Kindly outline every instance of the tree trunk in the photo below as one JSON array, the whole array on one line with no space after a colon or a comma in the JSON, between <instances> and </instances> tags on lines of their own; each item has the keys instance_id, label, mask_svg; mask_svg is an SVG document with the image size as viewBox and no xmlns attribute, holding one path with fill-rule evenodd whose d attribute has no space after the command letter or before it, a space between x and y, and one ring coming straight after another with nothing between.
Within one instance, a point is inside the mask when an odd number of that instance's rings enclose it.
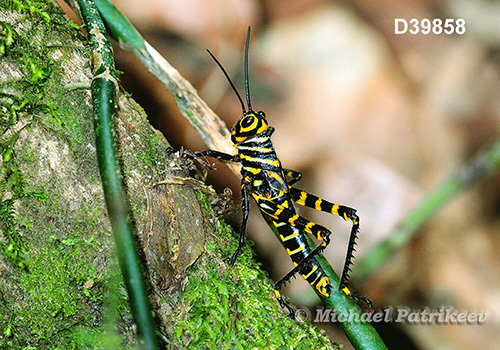
<instances>
[{"instance_id":1,"label":"tree trunk","mask_svg":"<svg viewBox=\"0 0 500 350\"><path fill-rule=\"evenodd\" d=\"M0 348L122 348L134 345L135 337L118 267L97 164L90 90L91 77L89 52L80 31L52 4L45 1L1 2L0 15L0 204ZM194 163L181 153L166 152L169 146L164 137L150 126L141 107L120 91L115 122L118 150L132 219L161 339L168 348L245 347L272 348L302 345L306 348L332 347L326 337L308 323L299 324L287 319L273 298L271 284L251 259L251 250L247 247L242 257L232 269L222 260L233 252L237 244L230 228L217 218L227 199L216 194L197 180L188 177Z\"/></svg>"}]
</instances>

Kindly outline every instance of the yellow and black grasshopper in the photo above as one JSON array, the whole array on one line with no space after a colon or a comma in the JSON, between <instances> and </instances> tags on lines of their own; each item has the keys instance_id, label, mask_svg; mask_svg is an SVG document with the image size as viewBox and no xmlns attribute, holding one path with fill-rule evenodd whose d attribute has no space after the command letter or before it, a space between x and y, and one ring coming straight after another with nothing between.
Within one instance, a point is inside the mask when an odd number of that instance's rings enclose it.
<instances>
[{"instance_id":1,"label":"yellow and black grasshopper","mask_svg":"<svg viewBox=\"0 0 500 350\"><path fill-rule=\"evenodd\" d=\"M249 213L249 196L253 197L262 213L276 228L285 247L295 266L292 270L276 283L274 287L276 297L282 307L286 307L293 318L294 313L291 307L284 302L279 290L296 274L300 273L321 296L329 297L331 290L330 280L314 257L326 248L330 241L331 231L302 217L296 212L293 203L336 215L353 222L347 253L339 287L342 292L355 300L363 299L369 308L372 304L368 299L356 296L346 287L353 258L353 253L359 227L359 220L355 209L332 203L290 186L301 180L302 174L282 167L271 141L274 128L268 125L264 111L254 112L251 107L248 77L248 54L250 31L249 26L246 42L244 63L246 96L248 110L246 109L242 99L224 68L211 52L207 50L224 74L241 103L243 114L232 129L231 138L238 151L236 155L232 155L213 150L208 150L197 153L197 156L207 156L230 162L238 162L242 164L241 174L242 204L243 217L238 248L228 260L232 266L244 247L246 227ZM311 234L323 242L312 250L305 239L305 233Z\"/></svg>"}]
</instances>

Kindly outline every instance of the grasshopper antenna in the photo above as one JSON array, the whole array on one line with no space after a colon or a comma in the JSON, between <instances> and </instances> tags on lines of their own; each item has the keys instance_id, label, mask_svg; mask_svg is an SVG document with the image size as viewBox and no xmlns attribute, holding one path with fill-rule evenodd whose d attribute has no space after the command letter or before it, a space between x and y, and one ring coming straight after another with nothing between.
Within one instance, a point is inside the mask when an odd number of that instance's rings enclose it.
<instances>
[{"instance_id":1,"label":"grasshopper antenna","mask_svg":"<svg viewBox=\"0 0 500 350\"><path fill-rule=\"evenodd\" d=\"M247 102L248 110L252 112L250 97L249 87L248 70L248 55L249 47L250 29L250 25L248 28L246 41L245 50L245 59L244 63L245 73L245 89Z\"/></svg>"},{"instance_id":2,"label":"grasshopper antenna","mask_svg":"<svg viewBox=\"0 0 500 350\"><path fill-rule=\"evenodd\" d=\"M222 71L226 78L230 84L232 88L239 100L242 107L243 114L245 115L246 113L246 109L243 101L241 97L233 83L230 78L228 74L222 65L211 52L211 51L207 49L207 51L213 59L217 64Z\"/></svg>"}]
</instances>

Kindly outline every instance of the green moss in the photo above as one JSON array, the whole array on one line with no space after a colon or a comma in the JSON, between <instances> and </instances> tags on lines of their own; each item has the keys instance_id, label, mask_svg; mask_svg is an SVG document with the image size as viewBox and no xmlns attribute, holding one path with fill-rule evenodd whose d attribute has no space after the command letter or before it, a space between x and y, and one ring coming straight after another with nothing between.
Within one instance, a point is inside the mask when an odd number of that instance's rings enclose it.
<instances>
[{"instance_id":1,"label":"green moss","mask_svg":"<svg viewBox=\"0 0 500 350\"><path fill-rule=\"evenodd\" d=\"M163 143L159 143L160 139L157 135L154 135L149 129L149 134L143 136L142 140L147 140L145 144L144 144L138 149L136 154L138 162L142 162L142 164L135 164L135 166L139 166L146 167L151 171L153 171L153 168L157 165L160 160L160 154L165 153L163 149L165 145Z\"/></svg>"},{"instance_id":2,"label":"green moss","mask_svg":"<svg viewBox=\"0 0 500 350\"><path fill-rule=\"evenodd\" d=\"M26 15L20 20L13 23L0 22L0 59L9 65L17 67L20 71L20 78L13 80L5 81L0 84L0 127L2 136L0 140L0 152L4 162L0 175L0 193L13 192L19 196L24 194L23 186L24 182L18 168L16 160L17 153L13 151L19 133L23 127L18 127L22 118L26 128L32 123L43 123L44 128L56 131L63 130L67 121L63 122L61 118L60 107L76 109L70 105L57 107L56 102L69 101L67 97L68 90L60 84L62 74L64 69L60 66L62 59L57 64L52 60L50 53L63 47L62 42L56 41L58 36L53 35L54 31L65 34L74 39L78 37L78 32L72 29L70 23L48 0L30 1L14 1L2 2L5 7ZM52 118L33 120L33 115L47 114ZM68 56L73 49L82 49L83 46L76 46L60 52ZM49 22L49 10L54 18L54 22ZM75 131L76 140L81 141L81 137ZM21 23L31 22L29 26L22 26ZM75 125L70 119L71 126ZM67 98L60 98L65 94Z\"/></svg>"},{"instance_id":3,"label":"green moss","mask_svg":"<svg viewBox=\"0 0 500 350\"><path fill-rule=\"evenodd\" d=\"M57 237L53 222L43 222L40 217L24 216L11 218L16 222L17 231L15 232L22 248L22 261L28 269L20 273L16 288L22 291L22 303L4 309L13 338L8 341L12 347L34 344L45 344L52 348L51 343L69 345L73 343L65 329L77 324L88 325L90 312L93 304L102 301L102 288L94 286L102 277L98 276L94 261L101 246L95 236L81 234L82 227L76 224L73 231L69 230L66 237ZM36 195L17 199L18 202L27 202L30 208L35 210L39 209L54 213L61 209L56 200ZM81 216L81 224L92 226L92 217L88 218Z\"/></svg>"},{"instance_id":4,"label":"green moss","mask_svg":"<svg viewBox=\"0 0 500 350\"><path fill-rule=\"evenodd\" d=\"M0 201L0 221L2 224L2 231L4 235L8 240L6 246L0 246L0 253L10 261L21 268L26 268L26 263L24 258L24 254L27 248L25 243L21 239L17 229L17 224L13 208L13 199Z\"/></svg>"},{"instance_id":5,"label":"green moss","mask_svg":"<svg viewBox=\"0 0 500 350\"><path fill-rule=\"evenodd\" d=\"M9 10L13 10L21 12L28 12L42 19L47 23L51 22L50 21L50 1L32 1L10 0L2 1L2 5L9 9Z\"/></svg>"},{"instance_id":6,"label":"green moss","mask_svg":"<svg viewBox=\"0 0 500 350\"><path fill-rule=\"evenodd\" d=\"M187 348L209 348L217 344L217 349L246 349L250 348L267 349L333 349L332 344L324 334L308 322L299 324L288 318L285 311L281 310L274 296L273 289L268 277L259 269L258 265L253 259L252 251L248 244L233 267L221 263L221 257L228 257L235 251L237 244L232 229L221 220L212 234L207 234L206 252L200 259L195 268L189 270L187 283L182 298L183 308L175 318L181 320L176 326L175 335L176 345ZM209 202L203 193L198 192L204 206L209 210Z\"/></svg>"},{"instance_id":7,"label":"green moss","mask_svg":"<svg viewBox=\"0 0 500 350\"><path fill-rule=\"evenodd\" d=\"M45 244L43 249L29 256L30 268L30 273L21 275L21 287L28 293L26 297L28 301L34 308L30 310L23 310L18 316L19 326L26 327L29 332L39 338L48 338L60 330L59 322L55 323L54 319L58 318L69 325L85 321L74 317L89 303L96 300L99 296L93 296L87 289L87 293L83 293L84 285L87 281L93 281L96 277L96 268L82 256L82 244L74 244L68 240L59 241L54 235L48 238L49 244ZM75 298L75 294L80 295L82 298Z\"/></svg>"},{"instance_id":8,"label":"green moss","mask_svg":"<svg viewBox=\"0 0 500 350\"><path fill-rule=\"evenodd\" d=\"M104 204L96 205L90 201L94 198L87 192L85 197L74 198L82 188L92 191L93 187L79 181L87 181L91 184L100 184L99 174L95 166L95 154L89 146L93 144L92 119L84 117L91 114L81 91L67 89L61 82L67 80L62 64L72 55L72 51L84 49L76 30L49 1L11 1L4 4L14 11L13 19L21 15L21 21L0 22L0 60L19 71L20 77L0 84L0 247L0 279L9 283L0 283L0 349L34 348L39 349L81 349L104 324L96 321L103 308L97 306L106 302L105 295L109 295L108 288L109 257L111 242L108 232L102 230L106 215ZM73 180L70 188L62 186L51 170L59 165L67 169L66 178ZM64 45L61 36L71 39L75 46ZM51 58L56 49L59 57L56 63ZM49 11L53 21L47 20ZM71 224L66 218L71 215Z\"/></svg>"},{"instance_id":9,"label":"green moss","mask_svg":"<svg viewBox=\"0 0 500 350\"><path fill-rule=\"evenodd\" d=\"M21 80L0 85L0 127L11 136L0 138L3 164L0 182L0 194L6 215L2 225L10 225L18 262L13 256L7 265L0 258L0 279L6 280L2 274L9 275L9 284L0 284L0 349L58 349L129 348L133 346L133 330L122 325L130 325L130 312L120 273L113 264L110 233L104 229L108 225L104 201L94 193L100 193L100 179L95 160L92 119L81 90L70 89L60 84L64 76L60 64L50 60L48 53L62 45L48 44L54 32L64 33L73 38L79 34L68 31L67 21L56 13L54 22L47 23L44 13L53 10L46 1L10 1L15 9L36 18L37 28L20 33L12 24L0 28L0 39L4 48L3 59L24 64ZM298 325L289 319L275 300L271 283L254 262L249 244L232 269L220 259L233 253L237 245L236 234L224 223L211 215L210 199L198 191L206 212L208 231L205 252L188 272L184 289L172 322L174 331L169 331L168 342L181 348L210 348L217 344L219 349L234 348L331 348L326 336L308 323ZM132 133L120 128L122 122L117 118L117 133L123 132L121 147L136 155L125 159L123 171L125 175L138 172L152 183L162 180L167 163L166 144L144 123L136 122ZM145 205L138 196L132 200L132 214L139 224ZM23 134L15 129L22 120L30 135L18 143ZM63 56L83 47L75 45L61 51ZM2 233L0 244L8 249L8 235ZM122 332L116 336L117 319L126 320L120 324ZM33 56L23 56L21 45L29 49ZM44 193L43 197L28 196L27 193ZM57 168L57 179L49 170ZM28 270L20 269L20 260L24 263ZM52 143L57 149L49 149Z\"/></svg>"},{"instance_id":10,"label":"green moss","mask_svg":"<svg viewBox=\"0 0 500 350\"><path fill-rule=\"evenodd\" d=\"M17 121L20 112L48 112L53 114L54 118L58 117L53 108L54 104L49 101L44 101L45 93L44 85L50 78L52 71L51 63L47 58L47 47L43 47L39 42L32 41L39 38L37 30L36 23L25 33L21 32L19 27L14 28L10 23L2 22L0 26L0 48L3 52L3 56L16 63L22 70L22 76L20 79L3 83L1 87L0 97L3 97L0 104L10 112L4 115L0 121L3 127L12 125ZM13 89L23 91L22 99L17 95L7 92Z\"/></svg>"}]
</instances>

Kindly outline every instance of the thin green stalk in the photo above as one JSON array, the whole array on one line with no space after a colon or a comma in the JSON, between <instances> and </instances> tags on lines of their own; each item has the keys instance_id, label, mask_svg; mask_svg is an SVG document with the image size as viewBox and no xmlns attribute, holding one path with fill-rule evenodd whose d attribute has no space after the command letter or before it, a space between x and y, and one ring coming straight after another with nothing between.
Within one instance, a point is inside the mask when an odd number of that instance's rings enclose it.
<instances>
[{"instance_id":1,"label":"thin green stalk","mask_svg":"<svg viewBox=\"0 0 500 350\"><path fill-rule=\"evenodd\" d=\"M497 173L500 168L500 141L496 141L485 151L479 153L469 164L450 176L422 199L399 224L388 238L381 242L365 256L357 262L353 277L356 280L361 280L372 273L383 264L386 260L410 241L419 231L445 204L471 185L488 176Z\"/></svg>"},{"instance_id":2,"label":"thin green stalk","mask_svg":"<svg viewBox=\"0 0 500 350\"><path fill-rule=\"evenodd\" d=\"M128 20L110 1L104 0L94 0L94 3L100 13L103 20L106 24L110 35L118 41L120 45L125 45L132 46L138 49L144 49L145 47L143 38L133 25Z\"/></svg>"},{"instance_id":3,"label":"thin green stalk","mask_svg":"<svg viewBox=\"0 0 500 350\"><path fill-rule=\"evenodd\" d=\"M142 349L154 350L158 348L151 309L131 226L125 194L116 151L113 120L115 110L117 86L115 75L114 60L109 40L103 23L97 10L91 0L77 0L82 19L85 24L92 49L94 78L91 85L97 155L106 203L118 253L119 262L129 297L133 318L137 328L138 341Z\"/></svg>"}]
</instances>

